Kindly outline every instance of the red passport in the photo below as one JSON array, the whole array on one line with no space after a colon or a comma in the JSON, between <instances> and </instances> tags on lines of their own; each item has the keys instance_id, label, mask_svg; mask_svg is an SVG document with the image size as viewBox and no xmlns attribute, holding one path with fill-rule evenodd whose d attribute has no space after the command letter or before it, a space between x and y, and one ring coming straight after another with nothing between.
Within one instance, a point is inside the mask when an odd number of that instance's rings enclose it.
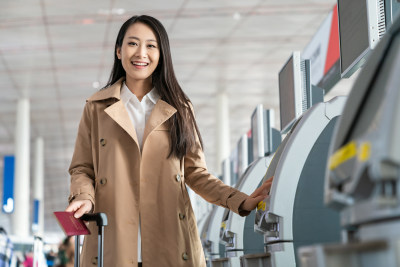
<instances>
[{"instance_id":1,"label":"red passport","mask_svg":"<svg viewBox=\"0 0 400 267\"><path fill-rule=\"evenodd\" d=\"M80 235L86 235L90 234L90 232L85 223L79 217L78 219L73 216L74 212L69 212L62 211L58 212L53 212L56 217L60 225L67 236Z\"/></svg>"}]
</instances>

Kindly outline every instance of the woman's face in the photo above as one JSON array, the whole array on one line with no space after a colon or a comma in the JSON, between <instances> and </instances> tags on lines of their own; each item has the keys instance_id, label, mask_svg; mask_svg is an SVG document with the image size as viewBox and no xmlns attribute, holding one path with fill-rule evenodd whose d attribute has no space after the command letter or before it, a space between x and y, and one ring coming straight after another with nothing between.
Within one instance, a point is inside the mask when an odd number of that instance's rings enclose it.
<instances>
[{"instance_id":1,"label":"woman's face","mask_svg":"<svg viewBox=\"0 0 400 267\"><path fill-rule=\"evenodd\" d=\"M121 60L123 68L126 72L127 78L133 81L138 81L149 80L151 83L151 76L158 64L160 55L160 51L156 36L150 27L143 23L138 22L131 25L127 30L124 37L121 48L117 48L117 57Z\"/></svg>"}]
</instances>

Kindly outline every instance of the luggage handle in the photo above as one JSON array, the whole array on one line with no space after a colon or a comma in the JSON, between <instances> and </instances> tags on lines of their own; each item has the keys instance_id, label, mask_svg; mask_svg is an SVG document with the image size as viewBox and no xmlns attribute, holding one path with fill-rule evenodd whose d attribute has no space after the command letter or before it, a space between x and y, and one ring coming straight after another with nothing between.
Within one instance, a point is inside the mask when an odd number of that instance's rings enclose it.
<instances>
[{"instance_id":1,"label":"luggage handle","mask_svg":"<svg viewBox=\"0 0 400 267\"><path fill-rule=\"evenodd\" d=\"M85 221L95 221L98 227L103 226L107 226L108 224L108 222L107 217L105 213L96 213L90 214L88 213L81 216L81 219Z\"/></svg>"},{"instance_id":2,"label":"luggage handle","mask_svg":"<svg viewBox=\"0 0 400 267\"><path fill-rule=\"evenodd\" d=\"M98 228L98 267L103 267L103 248L104 240L103 236L104 230L104 226L108 226L108 222L107 217L105 213L96 213L92 214L85 214L81 216L81 219L85 221L95 221ZM75 249L74 266L78 266L79 267L80 261L80 236L78 235L75 240Z\"/></svg>"}]
</instances>

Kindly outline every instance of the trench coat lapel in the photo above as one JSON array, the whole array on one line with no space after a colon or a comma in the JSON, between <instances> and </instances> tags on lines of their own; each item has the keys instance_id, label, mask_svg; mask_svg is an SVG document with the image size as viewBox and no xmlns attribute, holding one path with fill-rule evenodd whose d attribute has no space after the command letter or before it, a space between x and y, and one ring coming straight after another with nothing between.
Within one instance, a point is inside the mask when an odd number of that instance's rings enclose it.
<instances>
[{"instance_id":1,"label":"trench coat lapel","mask_svg":"<svg viewBox=\"0 0 400 267\"><path fill-rule=\"evenodd\" d=\"M139 145L136 132L133 124L125 107L123 102L120 100L119 100L104 110L117 124L126 131L135 142L139 148Z\"/></svg>"},{"instance_id":2,"label":"trench coat lapel","mask_svg":"<svg viewBox=\"0 0 400 267\"><path fill-rule=\"evenodd\" d=\"M104 110L119 126L125 130L134 141L139 148L139 144L134 126L124 105L120 98L120 90L125 77L122 77L115 83L111 86L105 89L99 91L86 101L102 101L108 99L114 99L118 100L118 101L109 106Z\"/></svg>"},{"instance_id":3,"label":"trench coat lapel","mask_svg":"<svg viewBox=\"0 0 400 267\"><path fill-rule=\"evenodd\" d=\"M170 105L166 102L160 99L157 102L153 109L153 110L146 124L143 136L143 146L149 134L156 128L169 119L172 115L176 113L176 109Z\"/></svg>"},{"instance_id":4,"label":"trench coat lapel","mask_svg":"<svg viewBox=\"0 0 400 267\"><path fill-rule=\"evenodd\" d=\"M116 82L111 86L105 89L99 91L88 99L87 101L102 101L108 99L114 99L118 100L118 101L109 106L104 110L106 114L108 114L119 126L125 130L134 141L139 148L139 145L135 128L123 103L120 98L120 90L125 77L122 77Z\"/></svg>"}]
</instances>

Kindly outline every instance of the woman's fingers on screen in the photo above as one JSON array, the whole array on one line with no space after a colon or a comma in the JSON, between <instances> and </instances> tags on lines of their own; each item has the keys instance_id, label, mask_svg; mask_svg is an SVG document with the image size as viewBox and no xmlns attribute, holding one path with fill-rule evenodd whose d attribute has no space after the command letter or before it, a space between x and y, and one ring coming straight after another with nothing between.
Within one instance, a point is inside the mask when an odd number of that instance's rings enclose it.
<instances>
[{"instance_id":1,"label":"woman's fingers on screen","mask_svg":"<svg viewBox=\"0 0 400 267\"><path fill-rule=\"evenodd\" d=\"M265 199L265 197L264 195L260 195L256 197L250 197L244 202L243 209L249 211L254 210L257 206L258 203L264 199Z\"/></svg>"},{"instance_id":2,"label":"woman's fingers on screen","mask_svg":"<svg viewBox=\"0 0 400 267\"><path fill-rule=\"evenodd\" d=\"M256 197L261 194L262 194L262 192L264 189L264 185L261 186L254 191L250 196L252 197Z\"/></svg>"},{"instance_id":3,"label":"woman's fingers on screen","mask_svg":"<svg viewBox=\"0 0 400 267\"><path fill-rule=\"evenodd\" d=\"M262 195L266 197L267 196L272 184L272 180L270 181L268 180L265 182L250 195L250 196L254 198L254 197L258 197L258 196Z\"/></svg>"},{"instance_id":4,"label":"woman's fingers on screen","mask_svg":"<svg viewBox=\"0 0 400 267\"><path fill-rule=\"evenodd\" d=\"M254 209L256 207L259 202L264 200L266 197L266 195L262 195L258 196L258 197L253 200L255 200L255 204Z\"/></svg>"}]
</instances>

